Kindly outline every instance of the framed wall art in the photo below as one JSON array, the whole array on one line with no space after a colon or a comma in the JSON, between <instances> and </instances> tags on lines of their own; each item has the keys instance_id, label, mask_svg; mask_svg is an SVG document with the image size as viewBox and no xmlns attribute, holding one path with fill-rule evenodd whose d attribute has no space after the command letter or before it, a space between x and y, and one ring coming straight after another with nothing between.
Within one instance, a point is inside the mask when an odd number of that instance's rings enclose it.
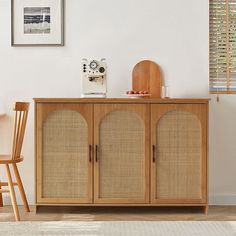
<instances>
[{"instance_id":1,"label":"framed wall art","mask_svg":"<svg viewBox=\"0 0 236 236\"><path fill-rule=\"evenodd\" d=\"M64 46L64 0L11 0L11 19L12 23L11 30L11 45L14 46Z\"/></svg>"}]
</instances>

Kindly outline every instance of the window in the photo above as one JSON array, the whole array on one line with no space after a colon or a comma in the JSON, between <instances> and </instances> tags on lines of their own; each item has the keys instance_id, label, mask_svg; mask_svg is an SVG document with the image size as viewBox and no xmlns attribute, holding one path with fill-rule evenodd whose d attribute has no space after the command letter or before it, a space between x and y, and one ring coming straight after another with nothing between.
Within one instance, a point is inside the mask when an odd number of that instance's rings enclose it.
<instances>
[{"instance_id":1,"label":"window","mask_svg":"<svg viewBox=\"0 0 236 236\"><path fill-rule=\"evenodd\" d=\"M209 74L210 78L210 93L227 94L236 93L236 0L210 0L210 65L210 70Z\"/></svg>"}]
</instances>

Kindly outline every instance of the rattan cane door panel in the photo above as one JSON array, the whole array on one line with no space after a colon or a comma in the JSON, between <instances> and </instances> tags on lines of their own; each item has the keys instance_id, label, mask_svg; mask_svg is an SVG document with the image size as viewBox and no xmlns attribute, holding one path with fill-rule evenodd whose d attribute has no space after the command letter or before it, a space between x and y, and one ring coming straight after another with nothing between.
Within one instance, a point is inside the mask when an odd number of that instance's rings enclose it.
<instances>
[{"instance_id":1,"label":"rattan cane door panel","mask_svg":"<svg viewBox=\"0 0 236 236\"><path fill-rule=\"evenodd\" d=\"M45 104L40 107L38 114L38 125L43 132L38 132L38 137L40 149L38 154L37 165L39 168L37 172L38 183L37 188L37 202L70 203L92 203L92 164L89 160L89 144L92 144L92 105L72 105L60 104L48 106Z\"/></svg>"},{"instance_id":2,"label":"rattan cane door panel","mask_svg":"<svg viewBox=\"0 0 236 236\"><path fill-rule=\"evenodd\" d=\"M152 203L205 203L206 201L206 186L207 182L206 173L206 121L207 119L206 106L202 105L160 105L151 105L152 124L151 125L153 150L152 169Z\"/></svg>"},{"instance_id":3,"label":"rattan cane door panel","mask_svg":"<svg viewBox=\"0 0 236 236\"><path fill-rule=\"evenodd\" d=\"M146 203L149 199L148 190L149 192L148 180L149 176L148 165L148 133L149 107L145 105L104 105L95 105L94 113L95 123L95 143L97 146L97 161L95 157L95 195L94 197L95 203Z\"/></svg>"}]
</instances>

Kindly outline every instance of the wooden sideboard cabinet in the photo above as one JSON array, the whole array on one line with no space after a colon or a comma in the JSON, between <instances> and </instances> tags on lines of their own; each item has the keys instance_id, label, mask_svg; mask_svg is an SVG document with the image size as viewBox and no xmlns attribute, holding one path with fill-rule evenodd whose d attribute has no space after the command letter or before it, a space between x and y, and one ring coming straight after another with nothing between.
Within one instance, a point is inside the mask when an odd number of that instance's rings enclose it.
<instances>
[{"instance_id":1,"label":"wooden sideboard cabinet","mask_svg":"<svg viewBox=\"0 0 236 236\"><path fill-rule=\"evenodd\" d=\"M208 208L207 154L208 146L208 99L121 99L109 98L105 99L35 98L35 127L36 167L36 206L47 205L138 205L142 206L163 205L169 206L174 205L200 206L205 207L206 213Z\"/></svg>"}]
</instances>

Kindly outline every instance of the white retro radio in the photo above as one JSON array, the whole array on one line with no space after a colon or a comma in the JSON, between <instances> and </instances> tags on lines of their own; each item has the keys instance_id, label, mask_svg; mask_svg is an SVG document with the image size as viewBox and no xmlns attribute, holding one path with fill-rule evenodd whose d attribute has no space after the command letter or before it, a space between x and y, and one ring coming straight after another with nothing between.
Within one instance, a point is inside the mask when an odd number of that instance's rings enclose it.
<instances>
[{"instance_id":1,"label":"white retro radio","mask_svg":"<svg viewBox=\"0 0 236 236\"><path fill-rule=\"evenodd\" d=\"M99 97L106 97L107 87L107 66L104 58L99 61L97 60L92 60L90 61L86 59L82 59L82 97Z\"/></svg>"}]
</instances>

